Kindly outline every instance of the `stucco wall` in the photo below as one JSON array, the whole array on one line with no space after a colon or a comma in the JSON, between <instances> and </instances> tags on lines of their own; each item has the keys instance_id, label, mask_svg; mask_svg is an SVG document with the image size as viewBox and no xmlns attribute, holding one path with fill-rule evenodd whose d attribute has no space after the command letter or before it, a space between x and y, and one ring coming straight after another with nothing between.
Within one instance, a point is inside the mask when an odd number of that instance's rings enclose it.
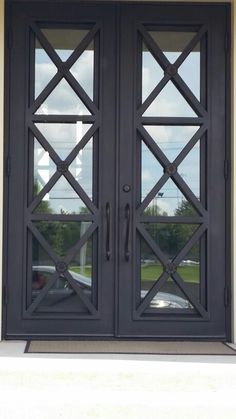
<instances>
[{"instance_id":1,"label":"stucco wall","mask_svg":"<svg viewBox=\"0 0 236 419\"><path fill-rule=\"evenodd\" d=\"M3 107L4 75L4 1L0 0L0 202L3 202L3 128ZM232 309L232 341L236 342L236 192L236 173L232 163L232 225L233 229L232 230L232 277L233 289L232 296L233 300ZM236 68L236 25L233 24L236 22L236 0L232 0L232 76L234 73L234 68ZM236 82L234 77L232 77L232 151L233 163L236 159L236 147L233 147L236 138L234 127L235 103L233 100L236 95ZM0 204L0 268L2 265L2 253L1 249L3 244L2 239L2 216L3 206ZM1 304L2 300L1 296L2 290L1 281L2 283L2 278L0 274L0 334L1 332L1 317L2 309ZM223 0L213 0L215 1L208 0L207 3L215 3L219 2L223 4ZM172 0L172 2L186 2L190 3L192 1L186 0ZM197 0L202 3L206 1L203 0ZM133 2L138 0L129 0ZM117 1L115 0L106 0L109 1ZM166 2L166 0L161 1ZM139 0L144 1L146 0Z\"/></svg>"}]
</instances>

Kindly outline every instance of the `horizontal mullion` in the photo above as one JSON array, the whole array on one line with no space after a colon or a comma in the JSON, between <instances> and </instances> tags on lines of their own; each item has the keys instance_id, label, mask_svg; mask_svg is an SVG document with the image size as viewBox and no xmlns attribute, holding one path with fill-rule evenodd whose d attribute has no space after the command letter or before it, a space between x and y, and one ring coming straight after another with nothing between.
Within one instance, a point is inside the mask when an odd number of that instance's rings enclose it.
<instances>
[{"instance_id":1,"label":"horizontal mullion","mask_svg":"<svg viewBox=\"0 0 236 419\"><path fill-rule=\"evenodd\" d=\"M183 126L196 125L202 125L206 122L206 118L200 117L144 117L144 115L141 119L141 123L147 125L172 125L180 126L185 125Z\"/></svg>"},{"instance_id":2,"label":"horizontal mullion","mask_svg":"<svg viewBox=\"0 0 236 419\"><path fill-rule=\"evenodd\" d=\"M140 215L138 222L147 223L156 223L175 224L173 223L182 224L180 223L189 224L200 224L204 223L204 219L205 218L196 216L197 217L179 216L150 216Z\"/></svg>"},{"instance_id":3,"label":"horizontal mullion","mask_svg":"<svg viewBox=\"0 0 236 419\"><path fill-rule=\"evenodd\" d=\"M98 119L97 115L69 115L41 115L31 114L30 113L29 118L33 122L55 123L76 123L77 121L81 121L84 123L94 123Z\"/></svg>"}]
</instances>

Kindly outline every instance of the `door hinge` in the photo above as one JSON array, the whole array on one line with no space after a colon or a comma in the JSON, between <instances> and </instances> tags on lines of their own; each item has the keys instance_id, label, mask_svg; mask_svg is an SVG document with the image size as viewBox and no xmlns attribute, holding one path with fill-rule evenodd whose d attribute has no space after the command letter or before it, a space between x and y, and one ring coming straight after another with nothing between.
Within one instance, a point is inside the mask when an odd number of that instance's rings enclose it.
<instances>
[{"instance_id":1,"label":"door hinge","mask_svg":"<svg viewBox=\"0 0 236 419\"><path fill-rule=\"evenodd\" d=\"M8 177L10 176L11 168L11 163L10 158L8 155L6 159L6 164L5 168L6 172L6 176Z\"/></svg>"},{"instance_id":2,"label":"door hinge","mask_svg":"<svg viewBox=\"0 0 236 419\"><path fill-rule=\"evenodd\" d=\"M230 302L230 293L229 288L227 285L224 290L224 301L225 307L229 307L228 306Z\"/></svg>"},{"instance_id":3,"label":"door hinge","mask_svg":"<svg viewBox=\"0 0 236 419\"><path fill-rule=\"evenodd\" d=\"M8 288L6 284L5 283L3 290L3 296L4 304L7 305L8 303Z\"/></svg>"},{"instance_id":4,"label":"door hinge","mask_svg":"<svg viewBox=\"0 0 236 419\"><path fill-rule=\"evenodd\" d=\"M230 36L228 31L226 31L225 36L225 51L228 52L230 51Z\"/></svg>"},{"instance_id":5,"label":"door hinge","mask_svg":"<svg viewBox=\"0 0 236 419\"><path fill-rule=\"evenodd\" d=\"M225 159L224 164L224 176L225 180L228 180L230 171L230 167L229 160L227 159Z\"/></svg>"},{"instance_id":6,"label":"door hinge","mask_svg":"<svg viewBox=\"0 0 236 419\"><path fill-rule=\"evenodd\" d=\"M13 33L12 28L8 28L7 35L7 43L8 49L12 49L13 45Z\"/></svg>"}]
</instances>

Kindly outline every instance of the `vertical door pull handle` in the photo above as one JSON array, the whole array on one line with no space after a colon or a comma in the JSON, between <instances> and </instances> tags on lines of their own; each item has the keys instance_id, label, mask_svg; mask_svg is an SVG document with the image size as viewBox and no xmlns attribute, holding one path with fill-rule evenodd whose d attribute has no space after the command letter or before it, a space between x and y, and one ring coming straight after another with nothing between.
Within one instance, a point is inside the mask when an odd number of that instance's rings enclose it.
<instances>
[{"instance_id":1,"label":"vertical door pull handle","mask_svg":"<svg viewBox=\"0 0 236 419\"><path fill-rule=\"evenodd\" d=\"M129 245L130 227L130 205L127 203L125 207L125 214L126 226L125 243L125 260L128 261L129 261L130 256Z\"/></svg>"},{"instance_id":2,"label":"vertical door pull handle","mask_svg":"<svg viewBox=\"0 0 236 419\"><path fill-rule=\"evenodd\" d=\"M110 203L107 202L106 205L106 210L105 208L106 214L106 259L109 261L111 258L111 250L110 246L111 232L110 228L111 214Z\"/></svg>"}]
</instances>

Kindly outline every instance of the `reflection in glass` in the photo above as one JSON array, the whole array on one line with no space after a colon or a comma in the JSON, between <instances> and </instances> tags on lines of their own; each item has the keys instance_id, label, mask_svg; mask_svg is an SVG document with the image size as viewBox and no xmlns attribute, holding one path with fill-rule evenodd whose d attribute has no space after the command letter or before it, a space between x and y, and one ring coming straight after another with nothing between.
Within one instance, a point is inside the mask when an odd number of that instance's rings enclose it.
<instances>
[{"instance_id":1,"label":"reflection in glass","mask_svg":"<svg viewBox=\"0 0 236 419\"><path fill-rule=\"evenodd\" d=\"M85 204L72 187L63 175L59 179L51 189L44 197L40 204L36 208L35 213L55 214L79 214L90 213L90 211Z\"/></svg>"},{"instance_id":2,"label":"reflection in glass","mask_svg":"<svg viewBox=\"0 0 236 419\"><path fill-rule=\"evenodd\" d=\"M66 61L75 49L81 42L87 34L89 30L73 29L62 29L64 28L57 29L45 28L41 30L44 35L58 54L62 61Z\"/></svg>"},{"instance_id":3,"label":"reflection in glass","mask_svg":"<svg viewBox=\"0 0 236 419\"><path fill-rule=\"evenodd\" d=\"M173 162L178 155L193 136L199 128L199 126L171 126L165 125L167 126L159 125L161 126L153 125L144 125L144 127L149 134L160 148L162 152L166 155L170 162ZM189 161L190 166L195 167L195 158L193 162ZM182 169L178 171L182 174Z\"/></svg>"},{"instance_id":4,"label":"reflection in glass","mask_svg":"<svg viewBox=\"0 0 236 419\"><path fill-rule=\"evenodd\" d=\"M38 194L48 182L51 177L55 172L56 171L56 167L54 163L51 159L48 152L45 151L45 150L37 140L38 139L34 138L34 192L33 190L34 196L38 195Z\"/></svg>"},{"instance_id":5,"label":"reflection in glass","mask_svg":"<svg viewBox=\"0 0 236 419\"><path fill-rule=\"evenodd\" d=\"M68 155L80 141L89 129L91 126L91 124L86 124L81 121L77 121L76 123L35 123L36 126L56 152L62 160L65 160Z\"/></svg>"},{"instance_id":6,"label":"reflection in glass","mask_svg":"<svg viewBox=\"0 0 236 419\"><path fill-rule=\"evenodd\" d=\"M141 298L145 297L146 292L142 292L145 291L150 290L159 278L163 272L163 267L157 257L149 246L144 239L140 238L141 263Z\"/></svg>"},{"instance_id":7,"label":"reflection in glass","mask_svg":"<svg viewBox=\"0 0 236 419\"><path fill-rule=\"evenodd\" d=\"M155 215L172 216L177 215L194 216L198 215L196 211L189 201L187 201L185 197L180 190L172 180L168 178L168 180L160 190L144 211L144 215Z\"/></svg>"},{"instance_id":8,"label":"reflection in glass","mask_svg":"<svg viewBox=\"0 0 236 419\"><path fill-rule=\"evenodd\" d=\"M91 282L92 278L92 246L93 242L91 237L82 247L79 252L74 258L72 262L70 263L69 267L70 271L90 279ZM82 224L81 227L81 235L84 234L83 229L87 229L87 227Z\"/></svg>"},{"instance_id":9,"label":"reflection in glass","mask_svg":"<svg viewBox=\"0 0 236 419\"><path fill-rule=\"evenodd\" d=\"M163 168L156 158L143 141L142 140L141 147L141 170L142 170L141 174L142 178L141 179L141 200L143 201L144 199L160 178L162 177L163 173Z\"/></svg>"},{"instance_id":10,"label":"reflection in glass","mask_svg":"<svg viewBox=\"0 0 236 419\"><path fill-rule=\"evenodd\" d=\"M33 223L39 231L52 248L55 254L57 254L60 258L64 258L69 251L75 246L90 226L92 222L65 221L37 221Z\"/></svg>"},{"instance_id":11,"label":"reflection in glass","mask_svg":"<svg viewBox=\"0 0 236 419\"><path fill-rule=\"evenodd\" d=\"M37 111L36 114L42 114L47 115L51 114L62 115L92 115L88 109L84 104L65 79L62 79L43 103Z\"/></svg>"},{"instance_id":12,"label":"reflection in glass","mask_svg":"<svg viewBox=\"0 0 236 419\"><path fill-rule=\"evenodd\" d=\"M94 80L94 43L93 40L84 52L83 52L75 63L71 68L70 70L73 75L78 82L82 87L90 98L93 100Z\"/></svg>"},{"instance_id":13,"label":"reflection in glass","mask_svg":"<svg viewBox=\"0 0 236 419\"><path fill-rule=\"evenodd\" d=\"M91 200L93 200L93 139L90 139L83 149L79 152L77 156L70 166L69 169L72 174Z\"/></svg>"},{"instance_id":14,"label":"reflection in glass","mask_svg":"<svg viewBox=\"0 0 236 419\"><path fill-rule=\"evenodd\" d=\"M200 142L199 140L187 155L179 166L178 170L180 174L191 190L200 201Z\"/></svg>"},{"instance_id":15,"label":"reflection in glass","mask_svg":"<svg viewBox=\"0 0 236 419\"><path fill-rule=\"evenodd\" d=\"M35 41L35 92L34 97L36 98L42 91L57 72L57 69L37 39Z\"/></svg>"},{"instance_id":16,"label":"reflection in glass","mask_svg":"<svg viewBox=\"0 0 236 419\"><path fill-rule=\"evenodd\" d=\"M146 46L143 42L142 49L142 102L146 101L145 100L156 86L161 80L164 76L164 73L162 69Z\"/></svg>"},{"instance_id":17,"label":"reflection in glass","mask_svg":"<svg viewBox=\"0 0 236 419\"><path fill-rule=\"evenodd\" d=\"M181 290L177 284L172 278L168 278L168 279L160 289L160 290L151 301L149 305L148 309L168 309L172 310L179 309L185 309L183 310L189 309L193 310L194 308L188 299L185 295ZM145 310L144 313L145 315Z\"/></svg>"},{"instance_id":18,"label":"reflection in glass","mask_svg":"<svg viewBox=\"0 0 236 419\"><path fill-rule=\"evenodd\" d=\"M177 270L178 273L184 281L187 286L187 288L198 301L200 301L200 246L199 242L197 242L183 260L178 267Z\"/></svg>"},{"instance_id":19,"label":"reflection in glass","mask_svg":"<svg viewBox=\"0 0 236 419\"><path fill-rule=\"evenodd\" d=\"M161 250L170 261L174 259L179 253L187 243L199 226L198 224L166 223L143 223L146 229L152 238ZM199 253L198 249L193 248L192 253L194 256L195 260L199 260Z\"/></svg>"},{"instance_id":20,"label":"reflection in glass","mask_svg":"<svg viewBox=\"0 0 236 419\"><path fill-rule=\"evenodd\" d=\"M87 222L55 222L39 221L34 223L46 240L51 246L54 252L62 259L66 256L84 234L91 223ZM73 279L71 285L65 275L57 273L57 277L54 284L49 290L37 308L35 312L76 312L87 313L88 310L77 294L73 287ZM41 291L56 272L55 265L39 243L38 240L32 237L32 301L34 301ZM75 259L68 268L71 275L74 280L76 285L79 286L86 296L91 300L92 270L92 238L82 247Z\"/></svg>"},{"instance_id":21,"label":"reflection in glass","mask_svg":"<svg viewBox=\"0 0 236 419\"><path fill-rule=\"evenodd\" d=\"M188 32L166 31L149 31L149 33L159 47L171 63L174 63L192 39L196 33L194 32Z\"/></svg>"},{"instance_id":22,"label":"reflection in glass","mask_svg":"<svg viewBox=\"0 0 236 419\"><path fill-rule=\"evenodd\" d=\"M144 113L143 116L148 117L196 117L196 114L178 90L173 84L170 80L166 85L153 101Z\"/></svg>"},{"instance_id":23,"label":"reflection in glass","mask_svg":"<svg viewBox=\"0 0 236 419\"><path fill-rule=\"evenodd\" d=\"M197 98L199 101L200 99L200 57L201 59L200 52L200 44L199 42L196 46L190 53L183 63L179 68L178 72L179 74Z\"/></svg>"}]
</instances>

